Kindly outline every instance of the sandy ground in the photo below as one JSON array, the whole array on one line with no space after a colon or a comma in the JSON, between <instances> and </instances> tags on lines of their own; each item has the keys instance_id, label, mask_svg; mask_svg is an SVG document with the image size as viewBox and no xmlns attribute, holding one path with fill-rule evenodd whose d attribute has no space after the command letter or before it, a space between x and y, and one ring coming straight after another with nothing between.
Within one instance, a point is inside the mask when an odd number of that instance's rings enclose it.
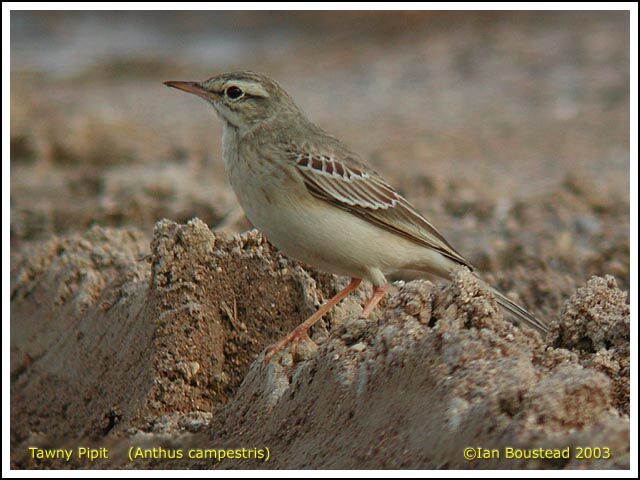
<instances>
[{"instance_id":1,"label":"sandy ground","mask_svg":"<svg viewBox=\"0 0 640 480\"><path fill-rule=\"evenodd\" d=\"M625 14L226 14L12 14L11 157L11 433L13 467L20 468L629 468L629 23ZM256 361L266 346L281 338L348 281L285 258L245 220L225 179L220 157L220 126L206 104L161 86L167 79L202 79L214 73L239 68L261 70L277 78L316 122L341 137L398 187L492 283L553 325L547 339L512 325L469 274L458 270L448 284L427 279L397 279L393 291L369 322L358 319L370 286L364 285L314 329L311 342L285 353L265 369ZM609 447L610 458L537 460L464 460L463 451L468 445L487 449ZM131 448L270 448L270 461L154 458L128 462L127 451ZM74 448L80 444L111 449L110 460L34 461L28 457L28 445Z\"/></svg>"}]
</instances>

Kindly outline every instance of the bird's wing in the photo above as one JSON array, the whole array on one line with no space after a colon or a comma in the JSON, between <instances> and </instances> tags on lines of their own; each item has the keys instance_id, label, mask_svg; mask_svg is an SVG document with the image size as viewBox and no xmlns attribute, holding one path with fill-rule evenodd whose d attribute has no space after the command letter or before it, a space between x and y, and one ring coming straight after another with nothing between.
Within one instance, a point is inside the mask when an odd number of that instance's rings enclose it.
<instances>
[{"instance_id":1,"label":"bird's wing","mask_svg":"<svg viewBox=\"0 0 640 480\"><path fill-rule=\"evenodd\" d=\"M414 207L377 174L354 156L347 154L321 154L303 148L295 147L288 152L289 157L295 164L302 177L309 192L314 196L383 228L440 253L460 264L473 269L470 263L448 243L442 235L432 224L416 211Z\"/></svg>"}]
</instances>

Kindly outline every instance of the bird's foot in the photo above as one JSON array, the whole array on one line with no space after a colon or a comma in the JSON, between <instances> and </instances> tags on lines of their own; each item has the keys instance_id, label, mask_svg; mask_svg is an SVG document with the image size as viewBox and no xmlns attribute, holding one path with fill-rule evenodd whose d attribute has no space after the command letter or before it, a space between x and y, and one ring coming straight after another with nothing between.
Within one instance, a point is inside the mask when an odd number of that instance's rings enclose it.
<instances>
[{"instance_id":1,"label":"bird's foot","mask_svg":"<svg viewBox=\"0 0 640 480\"><path fill-rule=\"evenodd\" d=\"M274 356L290 345L294 348L296 348L297 344L300 340L308 341L312 341L308 335L308 328L303 324L295 329L281 341L268 347L262 362L264 366L268 365Z\"/></svg>"},{"instance_id":2,"label":"bird's foot","mask_svg":"<svg viewBox=\"0 0 640 480\"><path fill-rule=\"evenodd\" d=\"M378 304L386 294L386 293L390 285L386 284L382 286L375 287L372 297L364 308L360 318L367 319Z\"/></svg>"},{"instance_id":3,"label":"bird's foot","mask_svg":"<svg viewBox=\"0 0 640 480\"><path fill-rule=\"evenodd\" d=\"M281 341L268 348L263 359L263 365L265 366L269 363L273 356L285 348L286 346L303 338L310 340L308 336L308 331L312 326L335 306L339 302L360 285L361 279L353 277L348 286L339 292L328 301L309 318L295 329Z\"/></svg>"}]
</instances>

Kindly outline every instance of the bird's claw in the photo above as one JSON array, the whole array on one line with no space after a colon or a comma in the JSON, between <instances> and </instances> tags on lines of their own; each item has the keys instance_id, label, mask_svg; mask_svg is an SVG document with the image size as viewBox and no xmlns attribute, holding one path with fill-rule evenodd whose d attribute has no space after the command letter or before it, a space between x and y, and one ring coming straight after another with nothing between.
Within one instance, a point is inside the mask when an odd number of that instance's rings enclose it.
<instances>
[{"instance_id":1,"label":"bird's claw","mask_svg":"<svg viewBox=\"0 0 640 480\"><path fill-rule=\"evenodd\" d=\"M291 344L294 350L298 343L302 339L312 341L308 335L306 328L305 330L297 331L294 330L290 335L281 341L273 345L269 346L266 350L262 363L263 367L266 367L270 362L273 357L284 349Z\"/></svg>"}]
</instances>

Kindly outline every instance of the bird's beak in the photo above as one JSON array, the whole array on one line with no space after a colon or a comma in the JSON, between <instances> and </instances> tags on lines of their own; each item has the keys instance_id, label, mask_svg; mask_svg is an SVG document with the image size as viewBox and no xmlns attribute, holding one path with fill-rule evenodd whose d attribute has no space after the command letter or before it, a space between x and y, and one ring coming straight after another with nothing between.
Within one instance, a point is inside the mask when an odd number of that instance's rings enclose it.
<instances>
[{"instance_id":1,"label":"bird's beak","mask_svg":"<svg viewBox=\"0 0 640 480\"><path fill-rule=\"evenodd\" d=\"M218 98L216 94L207 90L203 88L199 82L183 81L165 81L164 85L171 87L190 93L197 95L205 99L210 100Z\"/></svg>"}]
</instances>

